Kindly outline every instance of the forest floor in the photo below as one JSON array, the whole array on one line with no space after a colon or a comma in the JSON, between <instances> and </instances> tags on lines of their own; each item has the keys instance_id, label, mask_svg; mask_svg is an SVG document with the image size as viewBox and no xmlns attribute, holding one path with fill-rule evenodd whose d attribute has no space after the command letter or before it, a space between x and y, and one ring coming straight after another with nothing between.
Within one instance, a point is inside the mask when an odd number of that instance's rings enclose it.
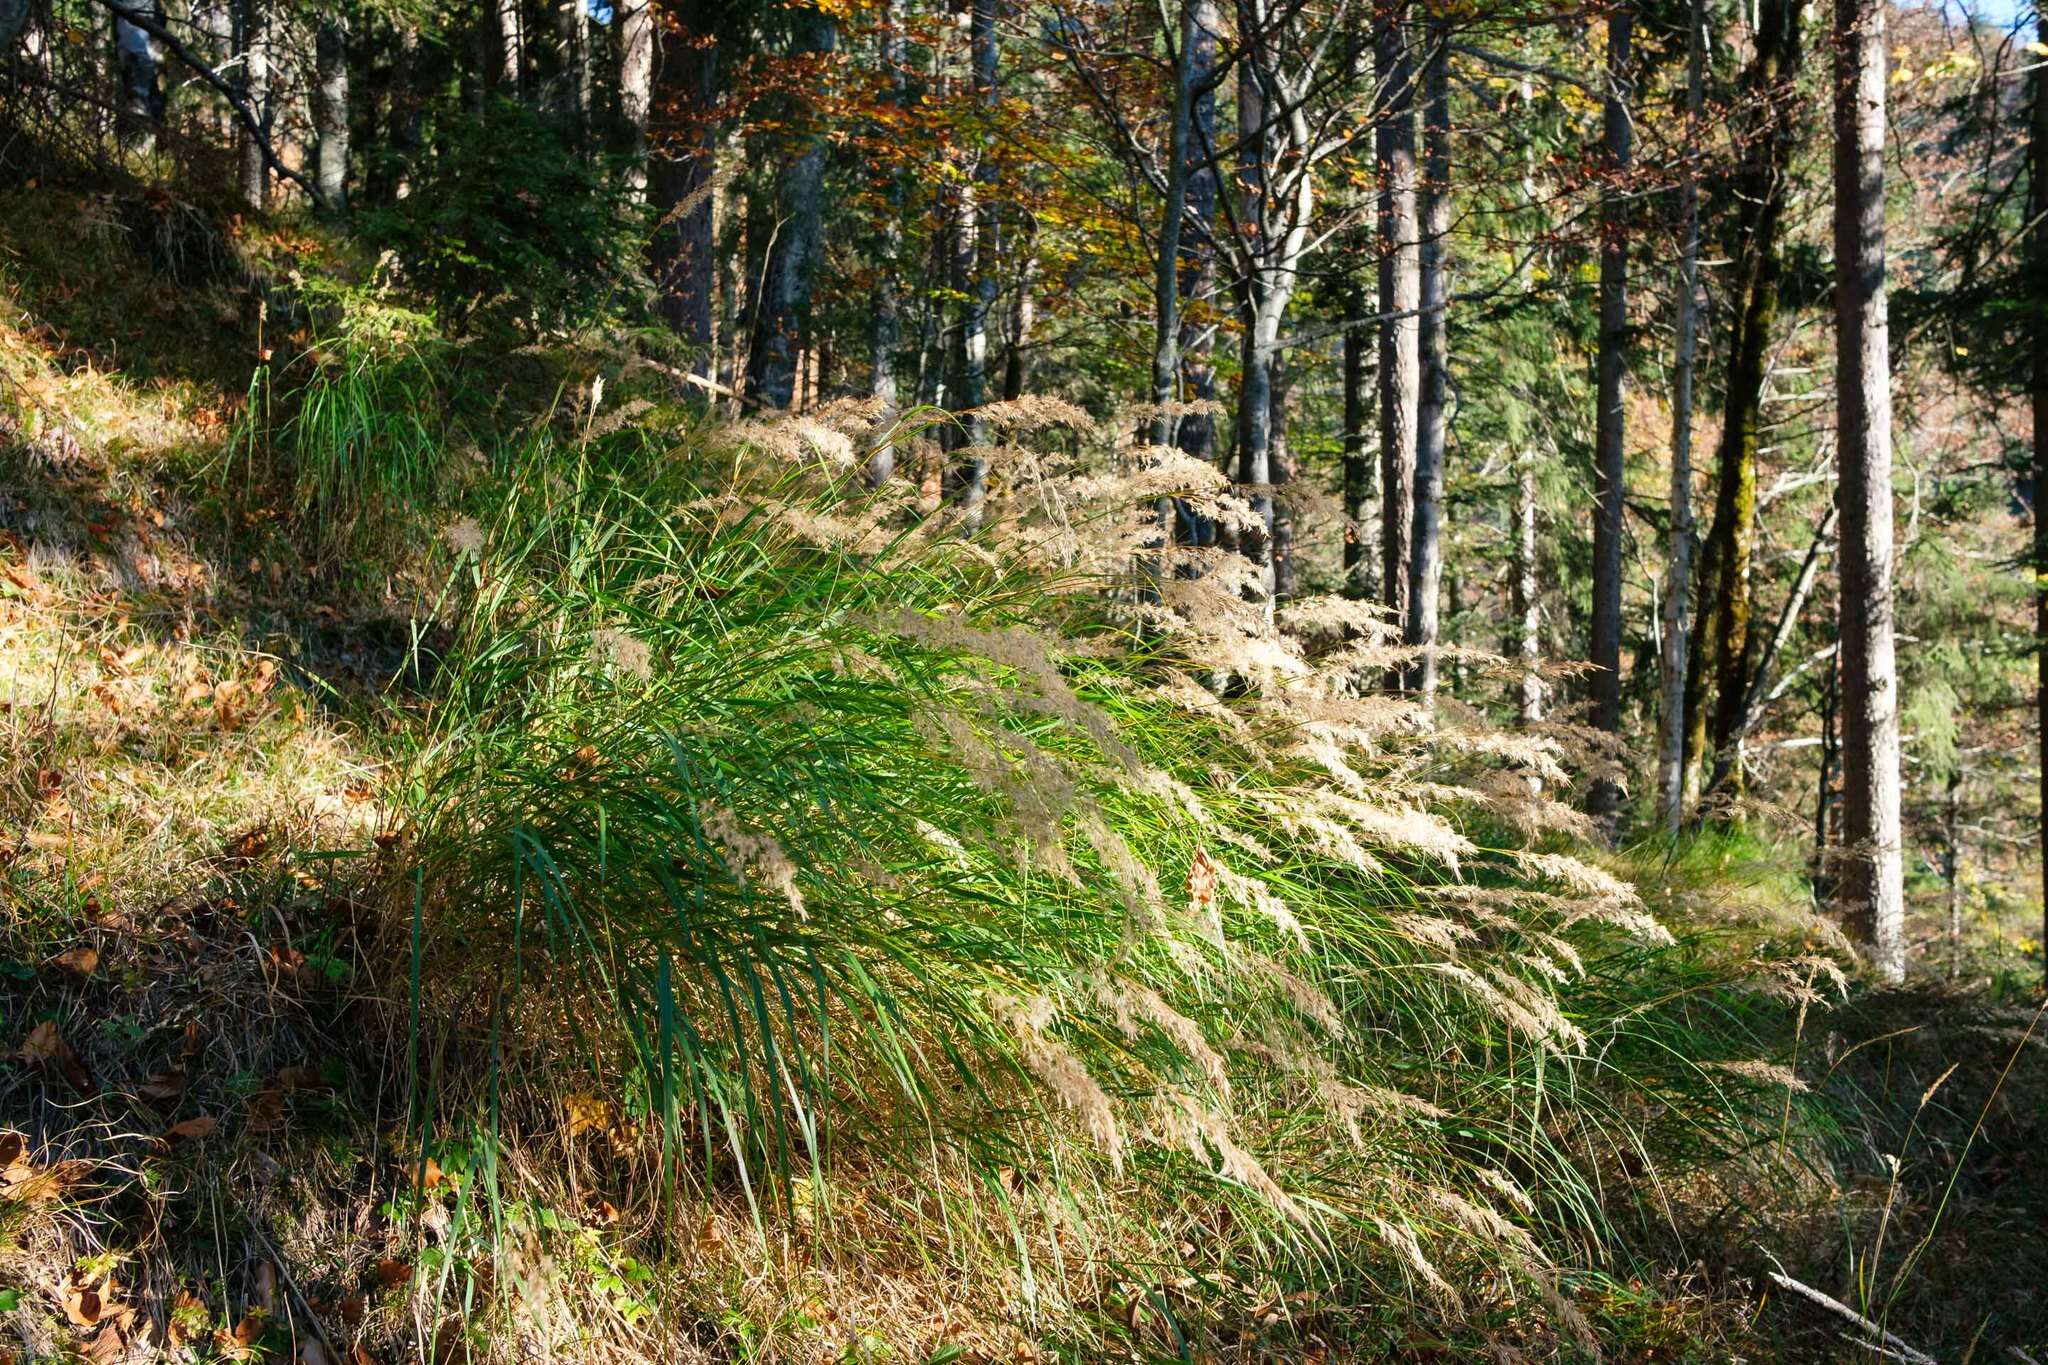
<instances>
[{"instance_id":1,"label":"forest floor","mask_svg":"<svg viewBox=\"0 0 2048 1365\"><path fill-rule=\"evenodd\" d=\"M0 1358L398 1360L537 1349L484 1335L393 1209L464 1172L409 1164L402 1144L411 1048L405 905L386 862L419 583L377 561L308 563L291 507L259 497L231 437L267 325L248 283L216 262L187 257L148 206L115 194L0 192L0 817L0 1228ZM1789 1150L1765 1185L1696 1180L1668 1189L1663 1219L1644 1223L1599 1312L1611 1359L1866 1359L1842 1316L1772 1282L1771 1269L1881 1317L1902 1344L1946 1360L2048 1358L2048 1072L2032 1002L2016 991L1959 991L1931 982L1798 1012L1791 1052L1810 1059L1836 1118L1830 1140ZM786 1283L746 1267L741 1222L713 1213L686 1254L727 1298L703 1324L671 1325L708 1358L1032 1359L1042 1346L934 1265ZM1637 858L1652 905L1671 921L1699 914L1708 901L1798 895L1769 862L1734 867L1705 852L1675 864ZM603 1296L632 1328L652 1268L593 1240L585 1263L544 1267L557 1292ZM1347 1359L1341 1344L1248 1331L1247 1358ZM1462 1359L1473 1345L1397 1333L1380 1357ZM1132 1322L1124 1358L1171 1357ZM581 1211L600 1229L622 1216L599 1199Z\"/></svg>"}]
</instances>

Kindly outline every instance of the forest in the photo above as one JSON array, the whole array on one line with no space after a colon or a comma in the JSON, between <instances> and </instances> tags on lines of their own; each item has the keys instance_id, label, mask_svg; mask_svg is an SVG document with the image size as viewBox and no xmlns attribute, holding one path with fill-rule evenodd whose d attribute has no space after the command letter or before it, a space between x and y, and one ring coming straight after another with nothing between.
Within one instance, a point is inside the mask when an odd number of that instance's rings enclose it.
<instances>
[{"instance_id":1,"label":"forest","mask_svg":"<svg viewBox=\"0 0 2048 1365\"><path fill-rule=\"evenodd\" d=\"M2048 16L2011 0L110 0L0 0L0 1362L494 1362L2048 1362L2048 521Z\"/></svg>"}]
</instances>

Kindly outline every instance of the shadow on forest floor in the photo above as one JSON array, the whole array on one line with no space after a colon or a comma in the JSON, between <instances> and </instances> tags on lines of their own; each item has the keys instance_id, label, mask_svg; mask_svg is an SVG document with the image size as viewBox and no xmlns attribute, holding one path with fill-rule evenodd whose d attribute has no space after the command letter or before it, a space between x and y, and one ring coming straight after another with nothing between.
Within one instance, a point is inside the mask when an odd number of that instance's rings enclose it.
<instances>
[{"instance_id":1,"label":"shadow on forest floor","mask_svg":"<svg viewBox=\"0 0 2048 1365\"><path fill-rule=\"evenodd\" d=\"M374 1217L334 1226L335 1211L368 1211L399 1177L376 1141L380 1102L392 1089L374 1041L392 1036L375 912L358 897L383 853L382 770L390 759L371 701L403 664L411 637L403 607L306 572L288 499L226 497L223 460L256 349L256 287L217 261L177 262L139 226L161 209L144 199L51 193L0 195L0 603L0 1003L10 1064L0 1071L0 1258L10 1282L34 1290L7 1319L8 1348L42 1360L73 1348L107 1361L148 1346L291 1351L318 1314L339 1357L359 1333L374 1342L399 1331L371 1267L390 1250Z\"/></svg>"}]
</instances>

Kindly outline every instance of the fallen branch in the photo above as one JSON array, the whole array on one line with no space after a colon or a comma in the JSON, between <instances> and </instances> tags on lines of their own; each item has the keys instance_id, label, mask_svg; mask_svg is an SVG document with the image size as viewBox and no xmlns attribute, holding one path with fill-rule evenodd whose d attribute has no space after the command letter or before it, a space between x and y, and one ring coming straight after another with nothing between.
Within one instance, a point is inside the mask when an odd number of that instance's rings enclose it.
<instances>
[{"instance_id":1,"label":"fallen branch","mask_svg":"<svg viewBox=\"0 0 2048 1365\"><path fill-rule=\"evenodd\" d=\"M1839 1315L1868 1335L1872 1340L1860 1344L1869 1349L1913 1365L1939 1365L1936 1360L1911 1346L1879 1324L1827 1294L1777 1271L1770 1271L1769 1278L1783 1288Z\"/></svg>"}]
</instances>

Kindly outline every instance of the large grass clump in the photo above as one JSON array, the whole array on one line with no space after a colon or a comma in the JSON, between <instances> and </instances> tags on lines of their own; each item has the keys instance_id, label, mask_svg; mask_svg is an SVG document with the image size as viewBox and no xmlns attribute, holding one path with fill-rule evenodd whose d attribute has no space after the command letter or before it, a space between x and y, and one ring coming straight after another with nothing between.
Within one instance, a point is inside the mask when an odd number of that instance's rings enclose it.
<instances>
[{"instance_id":1,"label":"large grass clump","mask_svg":"<svg viewBox=\"0 0 2048 1365\"><path fill-rule=\"evenodd\" d=\"M435 1062L417 1112L476 1117L477 1228L501 1238L519 1217L500 1158L545 1127L600 1128L638 1155L615 1171L610 1200L742 1202L756 1228L825 1226L879 1254L875 1201L892 1192L891 1233L952 1264L993 1266L1015 1321L1083 1323L1149 1283L1320 1285L1309 1319L1355 1332L1389 1296L1453 1308L1452 1262L1490 1261L1488 1317L1533 1292L1535 1333L1586 1333L1557 1281L1556 1254L1598 1251L1608 1231L1591 1164L1637 1142L1637 1117L1694 1128L1703 1159L1749 1140L1691 1064L1608 1088L1608 1059L1634 1007L1581 984L1588 963L1665 939L1628 886L1557 846L1576 819L1531 791L1569 746L1360 692L1394 654L1365 610L1306 603L1273 628L1205 573L1146 571L1123 585L1082 568L1143 531L1163 480L1228 516L1231 500L1161 451L1024 459L974 538L917 508L914 484L869 488L860 451L826 421L661 439L644 429L527 449L507 472L503 498L447 528L455 627L416 771L416 1009L468 1011L483 1080ZM1204 1311L1185 1291L1128 1312L1169 1344Z\"/></svg>"}]
</instances>

